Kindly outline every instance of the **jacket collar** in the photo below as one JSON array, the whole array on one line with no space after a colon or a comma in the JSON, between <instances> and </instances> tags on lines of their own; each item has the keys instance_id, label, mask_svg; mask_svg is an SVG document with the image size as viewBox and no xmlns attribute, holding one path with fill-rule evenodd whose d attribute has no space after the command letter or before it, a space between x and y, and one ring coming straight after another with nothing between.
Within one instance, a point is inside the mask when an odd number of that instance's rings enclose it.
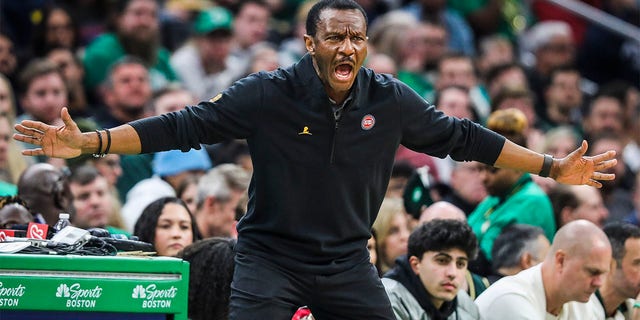
<instances>
[{"instance_id":1,"label":"jacket collar","mask_svg":"<svg viewBox=\"0 0 640 320\"><path fill-rule=\"evenodd\" d=\"M300 61L293 66L294 73L304 84L308 88L312 102L313 107L321 106L324 107L329 106L331 102L327 94L323 84L318 75L313 65L312 57L307 53L302 57ZM365 78L368 76L364 68L361 67L357 75L348 97L352 100L349 105L349 109L357 109L359 104L359 95L365 82Z\"/></svg>"}]
</instances>

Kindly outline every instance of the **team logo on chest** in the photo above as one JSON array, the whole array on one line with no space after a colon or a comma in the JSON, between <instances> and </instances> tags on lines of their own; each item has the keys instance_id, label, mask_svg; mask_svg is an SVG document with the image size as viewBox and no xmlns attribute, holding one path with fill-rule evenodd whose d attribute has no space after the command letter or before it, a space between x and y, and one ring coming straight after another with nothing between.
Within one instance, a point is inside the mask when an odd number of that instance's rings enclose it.
<instances>
[{"instance_id":1,"label":"team logo on chest","mask_svg":"<svg viewBox=\"0 0 640 320\"><path fill-rule=\"evenodd\" d=\"M369 130L373 128L375 124L375 118L370 114L366 114L362 119L361 124L361 128L364 130Z\"/></svg>"}]
</instances>

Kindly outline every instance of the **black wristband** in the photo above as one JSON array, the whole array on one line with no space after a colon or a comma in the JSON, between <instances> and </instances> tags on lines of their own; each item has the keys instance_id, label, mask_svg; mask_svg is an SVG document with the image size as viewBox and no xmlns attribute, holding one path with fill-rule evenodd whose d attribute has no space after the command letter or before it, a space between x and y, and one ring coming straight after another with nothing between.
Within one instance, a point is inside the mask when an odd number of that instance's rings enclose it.
<instances>
[{"instance_id":1,"label":"black wristband","mask_svg":"<svg viewBox=\"0 0 640 320\"><path fill-rule=\"evenodd\" d=\"M111 144L111 136L110 131L109 129L105 129L107 136L107 141L106 148L104 154L105 157L109 152Z\"/></svg>"},{"instance_id":2,"label":"black wristband","mask_svg":"<svg viewBox=\"0 0 640 320\"><path fill-rule=\"evenodd\" d=\"M99 140L99 144L97 152L92 154L93 157L96 158L103 157L102 151L102 147L103 143L101 134L97 128L95 131L97 134Z\"/></svg>"},{"instance_id":3,"label":"black wristband","mask_svg":"<svg viewBox=\"0 0 640 320\"><path fill-rule=\"evenodd\" d=\"M542 177L549 177L549 176L553 162L553 158L551 155L545 154L544 153L544 158L542 167L538 175Z\"/></svg>"}]
</instances>

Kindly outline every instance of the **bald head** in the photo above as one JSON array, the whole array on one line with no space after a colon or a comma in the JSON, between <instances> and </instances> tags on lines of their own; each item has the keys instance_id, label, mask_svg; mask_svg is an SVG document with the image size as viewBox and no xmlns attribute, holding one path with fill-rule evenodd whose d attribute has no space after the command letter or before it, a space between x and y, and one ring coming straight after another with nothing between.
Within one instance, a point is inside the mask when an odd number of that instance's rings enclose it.
<instances>
[{"instance_id":1,"label":"bald head","mask_svg":"<svg viewBox=\"0 0 640 320\"><path fill-rule=\"evenodd\" d=\"M581 219L570 222L558 230L553 240L549 255L553 256L553 253L559 250L571 253L573 255L584 255L593 250L606 250L611 251L611 246L605 233L596 225L589 221Z\"/></svg>"},{"instance_id":2,"label":"bald head","mask_svg":"<svg viewBox=\"0 0 640 320\"><path fill-rule=\"evenodd\" d=\"M461 221L466 221L467 219L465 213L459 208L452 204L448 202L443 201L439 201L434 203L425 209L421 214L419 222L421 224L423 224L436 219L449 219Z\"/></svg>"},{"instance_id":3,"label":"bald head","mask_svg":"<svg viewBox=\"0 0 640 320\"><path fill-rule=\"evenodd\" d=\"M72 198L69 188L69 185L64 173L52 165L47 163L38 163L28 167L21 175L17 184L18 190L18 194L26 203L29 209L35 214L37 213L42 214L48 225L53 225L57 221L59 212L69 212Z\"/></svg>"},{"instance_id":4,"label":"bald head","mask_svg":"<svg viewBox=\"0 0 640 320\"><path fill-rule=\"evenodd\" d=\"M605 233L593 223L586 220L576 220L570 222L559 229L554 238L552 246L542 264L542 273L547 303L547 311L553 314L558 314L564 303L571 301L587 302L592 294L603 284L605 274L610 270L612 255L611 246Z\"/></svg>"}]
</instances>

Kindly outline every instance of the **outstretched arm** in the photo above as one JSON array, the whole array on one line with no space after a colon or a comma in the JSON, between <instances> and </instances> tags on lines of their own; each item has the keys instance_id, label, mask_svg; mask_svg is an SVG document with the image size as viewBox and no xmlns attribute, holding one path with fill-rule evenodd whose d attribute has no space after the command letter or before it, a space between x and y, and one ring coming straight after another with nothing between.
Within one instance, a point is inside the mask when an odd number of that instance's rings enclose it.
<instances>
[{"instance_id":1,"label":"outstretched arm","mask_svg":"<svg viewBox=\"0 0 640 320\"><path fill-rule=\"evenodd\" d=\"M583 141L580 147L565 157L560 159L553 159L551 170L549 176L561 183L578 185L584 184L599 188L603 185L597 180L611 180L615 179L615 174L601 172L616 165L615 151L611 151L593 156L584 156L588 147L587 142ZM514 169L528 172L538 174L543 166L544 156L507 140L499 156L494 165L497 167Z\"/></svg>"},{"instance_id":2,"label":"outstretched arm","mask_svg":"<svg viewBox=\"0 0 640 320\"><path fill-rule=\"evenodd\" d=\"M105 132L101 131L103 142L101 150L98 150L100 143L97 132L92 132L82 133L76 124L71 118L66 107L61 110L61 117L64 124L61 126L53 126L37 121L25 120L15 126L18 133L14 135L14 139L39 146L39 148L30 149L22 151L22 155L35 156L42 155L59 158L71 158L76 157L82 154L100 153L106 150L107 137ZM136 131L129 125L125 124L112 129L110 129L111 138L110 153L125 154L135 154L141 152L141 147L140 140Z\"/></svg>"}]
</instances>

